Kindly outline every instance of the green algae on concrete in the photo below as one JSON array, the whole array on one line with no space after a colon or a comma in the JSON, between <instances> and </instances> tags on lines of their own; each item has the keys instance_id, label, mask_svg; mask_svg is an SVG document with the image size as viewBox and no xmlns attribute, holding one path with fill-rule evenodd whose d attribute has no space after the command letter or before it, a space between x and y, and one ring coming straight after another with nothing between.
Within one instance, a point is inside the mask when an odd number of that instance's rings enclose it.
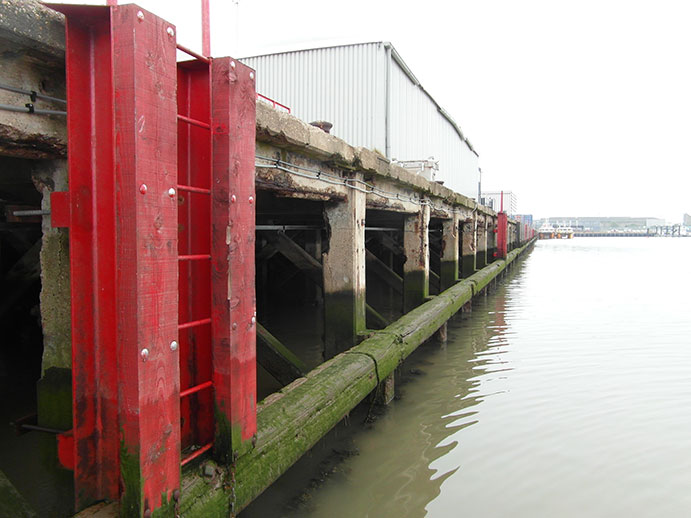
<instances>
[{"instance_id":1,"label":"green algae on concrete","mask_svg":"<svg viewBox=\"0 0 691 518\"><path fill-rule=\"evenodd\" d=\"M43 377L37 381L37 404L38 424L44 427L67 431L72 428L72 382L71 369L52 367L45 371Z\"/></svg>"},{"instance_id":2,"label":"green algae on concrete","mask_svg":"<svg viewBox=\"0 0 691 518\"><path fill-rule=\"evenodd\" d=\"M455 284L458 280L458 261L454 260L450 260L448 261L441 261L440 272L440 284L442 292Z\"/></svg>"},{"instance_id":3,"label":"green algae on concrete","mask_svg":"<svg viewBox=\"0 0 691 518\"><path fill-rule=\"evenodd\" d=\"M463 255L461 261L461 278L466 278L474 274L475 270L475 255Z\"/></svg>"},{"instance_id":4,"label":"green algae on concrete","mask_svg":"<svg viewBox=\"0 0 691 518\"><path fill-rule=\"evenodd\" d=\"M346 291L325 293L324 313L325 323L325 359L328 359L358 343L358 337L366 328L366 305L364 292Z\"/></svg>"},{"instance_id":5,"label":"green algae on concrete","mask_svg":"<svg viewBox=\"0 0 691 518\"><path fill-rule=\"evenodd\" d=\"M429 282L427 274L424 270L413 270L411 271L405 271L403 276L404 282L404 312L407 312L422 304L429 295Z\"/></svg>"}]
</instances>

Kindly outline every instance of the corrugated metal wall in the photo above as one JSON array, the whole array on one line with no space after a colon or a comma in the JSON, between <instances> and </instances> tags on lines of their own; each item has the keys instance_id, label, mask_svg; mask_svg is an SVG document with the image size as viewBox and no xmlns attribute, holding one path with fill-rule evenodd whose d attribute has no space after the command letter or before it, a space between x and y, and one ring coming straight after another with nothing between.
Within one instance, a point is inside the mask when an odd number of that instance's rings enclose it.
<instances>
[{"instance_id":1,"label":"corrugated metal wall","mask_svg":"<svg viewBox=\"0 0 691 518\"><path fill-rule=\"evenodd\" d=\"M332 133L352 145L377 149L383 154L385 150L386 55L383 43L362 44L309 50L246 58L241 61L257 71L257 91L291 108L292 114L305 121L325 120L333 124Z\"/></svg>"},{"instance_id":2,"label":"corrugated metal wall","mask_svg":"<svg viewBox=\"0 0 691 518\"><path fill-rule=\"evenodd\" d=\"M241 60L257 71L257 91L291 108L293 115L305 121L325 120L333 123L332 133L350 144L386 152L386 66L387 54L385 44L380 42L307 50L247 58ZM479 177L478 158L422 88L414 83L397 62L392 58L390 68L390 158L401 160L421 160L433 156L439 163L438 180L443 180L446 186L469 197L477 198Z\"/></svg>"},{"instance_id":3,"label":"corrugated metal wall","mask_svg":"<svg viewBox=\"0 0 691 518\"><path fill-rule=\"evenodd\" d=\"M469 197L477 198L479 177L478 158L461 138L452 125L439 111L436 105L422 89L414 83L394 59L391 66L391 157L400 160L411 160L426 159L432 156L439 162L439 171L435 179L444 181L444 185Z\"/></svg>"}]
</instances>

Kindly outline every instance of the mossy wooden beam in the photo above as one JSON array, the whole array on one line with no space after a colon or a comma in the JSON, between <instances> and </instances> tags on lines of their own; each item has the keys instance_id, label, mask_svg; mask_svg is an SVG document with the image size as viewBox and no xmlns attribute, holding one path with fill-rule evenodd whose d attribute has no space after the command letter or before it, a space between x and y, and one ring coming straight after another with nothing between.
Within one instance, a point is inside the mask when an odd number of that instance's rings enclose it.
<instances>
[{"instance_id":1,"label":"mossy wooden beam","mask_svg":"<svg viewBox=\"0 0 691 518\"><path fill-rule=\"evenodd\" d=\"M257 361L263 367L281 384L286 385L303 376L308 370L304 363L265 328L257 322Z\"/></svg>"},{"instance_id":2,"label":"mossy wooden beam","mask_svg":"<svg viewBox=\"0 0 691 518\"><path fill-rule=\"evenodd\" d=\"M183 474L183 497L180 504L180 515L184 517L224 517L240 511L282 474L385 379L411 353L426 340L467 302L531 245L532 241L525 246L510 253L505 260L500 260L453 286L427 302L414 309L397 321L349 350L338 355L258 404L257 426L257 439L254 446L242 452L230 474L216 467L213 477L204 478L196 469Z\"/></svg>"}]
</instances>

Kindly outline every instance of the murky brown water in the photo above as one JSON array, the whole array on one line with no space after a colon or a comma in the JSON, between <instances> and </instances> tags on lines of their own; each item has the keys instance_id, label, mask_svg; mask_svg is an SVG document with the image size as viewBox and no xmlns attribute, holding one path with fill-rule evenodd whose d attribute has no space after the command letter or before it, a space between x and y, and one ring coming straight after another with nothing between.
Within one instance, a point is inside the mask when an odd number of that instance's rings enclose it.
<instances>
[{"instance_id":1,"label":"murky brown water","mask_svg":"<svg viewBox=\"0 0 691 518\"><path fill-rule=\"evenodd\" d=\"M542 241L497 292L476 302L471 317L450 321L448 346L423 345L406 364L399 398L371 425L365 426L357 413L335 432L251 508L244 516L329 517L682 517L691 516L691 274L691 238L578 238L568 241Z\"/></svg>"}]
</instances>

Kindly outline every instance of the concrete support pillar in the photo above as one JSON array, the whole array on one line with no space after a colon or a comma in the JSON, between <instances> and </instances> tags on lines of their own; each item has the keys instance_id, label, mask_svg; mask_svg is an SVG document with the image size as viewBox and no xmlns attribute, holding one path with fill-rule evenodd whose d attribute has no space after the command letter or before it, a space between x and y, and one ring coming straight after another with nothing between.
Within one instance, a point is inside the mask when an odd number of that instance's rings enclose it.
<instances>
[{"instance_id":1,"label":"concrete support pillar","mask_svg":"<svg viewBox=\"0 0 691 518\"><path fill-rule=\"evenodd\" d=\"M328 250L323 255L324 314L325 320L325 360L356 345L358 341L358 334L366 330L365 295L365 216L366 194L357 190L350 190L348 198L345 202L330 202L326 204L325 211L326 222L329 230L329 239Z\"/></svg>"},{"instance_id":2,"label":"concrete support pillar","mask_svg":"<svg viewBox=\"0 0 691 518\"><path fill-rule=\"evenodd\" d=\"M41 372L45 373L48 368L55 368L71 370L71 316L69 238L68 230L64 228L53 228L49 216L43 218L42 229L42 244L40 253L41 271L41 285L40 304L44 346ZM43 195L41 209L51 211L50 192L67 190L67 164L62 159L46 163L33 175L34 183ZM71 397L71 385L66 388Z\"/></svg>"},{"instance_id":3,"label":"concrete support pillar","mask_svg":"<svg viewBox=\"0 0 691 518\"><path fill-rule=\"evenodd\" d=\"M441 265L440 276L440 291L443 291L455 284L458 280L459 268L459 245L460 241L459 228L460 219L458 214L454 213L451 219L444 220L443 224Z\"/></svg>"},{"instance_id":4,"label":"concrete support pillar","mask_svg":"<svg viewBox=\"0 0 691 518\"><path fill-rule=\"evenodd\" d=\"M474 274L475 270L475 245L474 220L467 220L462 223L461 230L461 277L466 278Z\"/></svg>"},{"instance_id":5,"label":"concrete support pillar","mask_svg":"<svg viewBox=\"0 0 691 518\"><path fill-rule=\"evenodd\" d=\"M487 232L485 216L480 216L477 221L476 234L476 269L478 270L484 268L487 264Z\"/></svg>"},{"instance_id":6,"label":"concrete support pillar","mask_svg":"<svg viewBox=\"0 0 691 518\"><path fill-rule=\"evenodd\" d=\"M487 243L487 260L488 264L493 262L497 259L496 254L496 217L491 217L493 218L488 218Z\"/></svg>"},{"instance_id":7,"label":"concrete support pillar","mask_svg":"<svg viewBox=\"0 0 691 518\"><path fill-rule=\"evenodd\" d=\"M404 251L406 259L404 266L404 314L423 303L429 292L429 249L428 228L430 217L430 210L428 205L422 205L418 213L406 217L404 228Z\"/></svg>"}]
</instances>

